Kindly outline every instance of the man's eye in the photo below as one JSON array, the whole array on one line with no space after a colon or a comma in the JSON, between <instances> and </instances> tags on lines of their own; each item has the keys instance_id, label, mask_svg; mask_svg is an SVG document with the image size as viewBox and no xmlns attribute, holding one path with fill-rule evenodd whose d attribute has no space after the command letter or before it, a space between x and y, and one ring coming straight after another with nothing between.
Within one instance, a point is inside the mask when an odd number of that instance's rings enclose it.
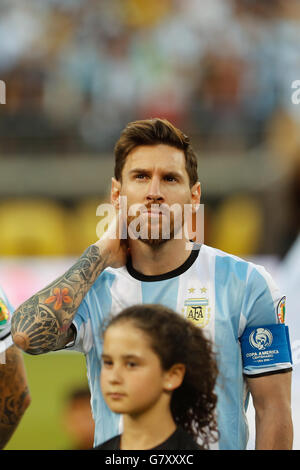
<instances>
[{"instance_id":1,"label":"man's eye","mask_svg":"<svg viewBox=\"0 0 300 470\"><path fill-rule=\"evenodd\" d=\"M137 176L136 174L136 179L142 179L147 178L147 175L143 174L138 174Z\"/></svg>"},{"instance_id":2,"label":"man's eye","mask_svg":"<svg viewBox=\"0 0 300 470\"><path fill-rule=\"evenodd\" d=\"M175 177L171 176L165 176L165 180L169 182L173 182L177 181Z\"/></svg>"}]
</instances>

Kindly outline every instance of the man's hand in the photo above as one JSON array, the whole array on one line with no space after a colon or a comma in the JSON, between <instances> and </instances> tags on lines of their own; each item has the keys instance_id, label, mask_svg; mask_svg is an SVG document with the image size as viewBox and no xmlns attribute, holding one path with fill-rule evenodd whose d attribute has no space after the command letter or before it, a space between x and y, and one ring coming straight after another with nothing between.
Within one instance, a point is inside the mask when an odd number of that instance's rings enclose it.
<instances>
[{"instance_id":1,"label":"man's hand","mask_svg":"<svg viewBox=\"0 0 300 470\"><path fill-rule=\"evenodd\" d=\"M126 223L125 219L120 211L116 213L114 218L110 224L107 230L100 239L95 244L98 248L102 257L106 260L106 265L114 268L118 268L125 265L126 263L128 252L128 248L127 239L121 239L120 235L122 234L124 229L126 229Z\"/></svg>"},{"instance_id":2,"label":"man's hand","mask_svg":"<svg viewBox=\"0 0 300 470\"><path fill-rule=\"evenodd\" d=\"M87 249L75 264L66 273L22 304L15 312L12 318L11 330L14 343L29 354L40 354L55 350L61 349L72 340L74 333L70 327L79 306L89 289L104 269L110 266L115 268L125 265L127 257L127 245L126 240L119 240L119 224L125 222L117 215L101 239Z\"/></svg>"},{"instance_id":3,"label":"man's hand","mask_svg":"<svg viewBox=\"0 0 300 470\"><path fill-rule=\"evenodd\" d=\"M101 256L99 249L95 245L91 245L68 271L52 283L40 291L18 307L12 316L11 331L14 343L29 354L40 354L59 349L69 342L70 338L70 327L73 319L80 304L87 292L98 276L107 266L106 257Z\"/></svg>"}]
</instances>

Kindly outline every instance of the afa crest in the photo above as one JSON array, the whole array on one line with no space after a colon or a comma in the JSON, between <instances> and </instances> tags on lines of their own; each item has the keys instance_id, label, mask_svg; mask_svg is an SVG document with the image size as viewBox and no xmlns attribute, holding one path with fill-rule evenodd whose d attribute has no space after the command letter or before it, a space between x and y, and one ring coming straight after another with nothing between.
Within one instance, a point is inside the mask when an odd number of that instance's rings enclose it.
<instances>
[{"instance_id":1,"label":"afa crest","mask_svg":"<svg viewBox=\"0 0 300 470\"><path fill-rule=\"evenodd\" d=\"M194 299L189 299L184 302L185 312L185 317L201 328L203 328L209 323L210 317L210 310L207 298L192 298Z\"/></svg>"}]
</instances>

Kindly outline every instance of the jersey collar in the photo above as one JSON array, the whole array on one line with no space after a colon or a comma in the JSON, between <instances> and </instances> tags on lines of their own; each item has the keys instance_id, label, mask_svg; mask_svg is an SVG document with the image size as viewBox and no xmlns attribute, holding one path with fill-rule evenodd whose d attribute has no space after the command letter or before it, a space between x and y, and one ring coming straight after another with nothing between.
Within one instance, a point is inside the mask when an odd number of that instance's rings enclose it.
<instances>
[{"instance_id":1,"label":"jersey collar","mask_svg":"<svg viewBox=\"0 0 300 470\"><path fill-rule=\"evenodd\" d=\"M128 272L131 276L137 280L141 281L146 282L160 281L173 278L178 276L182 274L190 268L197 258L202 246L201 244L197 244L195 243L191 252L187 259L182 265L175 269L166 273L158 275L146 275L134 269L132 265L132 260L130 256L126 266Z\"/></svg>"}]
</instances>

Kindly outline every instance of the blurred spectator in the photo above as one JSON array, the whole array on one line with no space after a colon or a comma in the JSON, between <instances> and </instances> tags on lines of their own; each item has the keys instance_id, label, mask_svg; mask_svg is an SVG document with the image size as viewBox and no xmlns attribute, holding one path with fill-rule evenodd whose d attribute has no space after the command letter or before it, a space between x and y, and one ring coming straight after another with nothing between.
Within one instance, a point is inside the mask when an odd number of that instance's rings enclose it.
<instances>
[{"instance_id":1,"label":"blurred spectator","mask_svg":"<svg viewBox=\"0 0 300 470\"><path fill-rule=\"evenodd\" d=\"M90 402L90 392L88 387L76 387L71 390L66 398L64 408L62 414L62 418L63 426L73 442L72 449L75 450L85 450L93 448L94 432L94 422L92 416Z\"/></svg>"},{"instance_id":2,"label":"blurred spectator","mask_svg":"<svg viewBox=\"0 0 300 470\"><path fill-rule=\"evenodd\" d=\"M291 167L289 175L289 179L287 191L287 195L288 203L287 207L288 213L288 223L285 231L284 232L282 243L283 244L284 254L286 254L296 242L299 236L300 232L300 153L298 153L298 158L295 159L294 163Z\"/></svg>"},{"instance_id":3,"label":"blurred spectator","mask_svg":"<svg viewBox=\"0 0 300 470\"><path fill-rule=\"evenodd\" d=\"M6 93L6 106L2 108L0 135L0 151L5 152L19 152L26 153L34 151L49 151L49 143L51 146L51 140L58 138L58 134L55 128L51 123L47 115L43 113L43 100L45 80L44 70L38 62L28 61L20 61L17 66L8 72L3 78L7 84Z\"/></svg>"},{"instance_id":4,"label":"blurred spectator","mask_svg":"<svg viewBox=\"0 0 300 470\"><path fill-rule=\"evenodd\" d=\"M192 98L190 120L190 127L194 129L194 135L199 135L205 151L212 150L225 152L235 150L243 150L261 143L261 133L259 129L260 119L259 114L254 115L247 102L248 97L243 91L247 64L234 54L220 55L214 53L205 55L200 64L201 69L199 83Z\"/></svg>"}]
</instances>

